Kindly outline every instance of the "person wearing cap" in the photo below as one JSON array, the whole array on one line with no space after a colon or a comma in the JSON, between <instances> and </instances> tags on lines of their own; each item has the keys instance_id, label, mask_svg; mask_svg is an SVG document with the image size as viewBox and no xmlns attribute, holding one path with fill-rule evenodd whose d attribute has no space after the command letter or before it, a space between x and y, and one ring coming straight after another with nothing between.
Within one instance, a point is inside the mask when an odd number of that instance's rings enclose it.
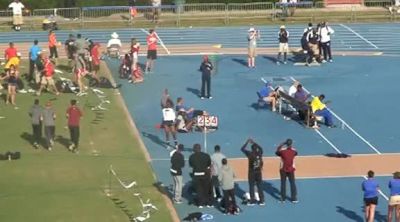
<instances>
[{"instance_id":1,"label":"person wearing cap","mask_svg":"<svg viewBox=\"0 0 400 222\"><path fill-rule=\"evenodd\" d=\"M365 221L368 222L372 222L374 221L375 209L378 203L378 197L379 185L377 181L375 180L374 175L375 174L371 169L367 174L367 179L362 182L362 190L364 193L363 197L364 201Z\"/></svg>"},{"instance_id":2,"label":"person wearing cap","mask_svg":"<svg viewBox=\"0 0 400 222\"><path fill-rule=\"evenodd\" d=\"M287 62L287 54L289 51L289 47L288 43L289 37L289 33L284 25L282 25L281 27L280 25L280 30L278 34L279 46L279 51L277 57L277 62L275 62L279 65L281 61L281 55L283 52L283 56L284 58L283 63L286 64Z\"/></svg>"},{"instance_id":3,"label":"person wearing cap","mask_svg":"<svg viewBox=\"0 0 400 222\"><path fill-rule=\"evenodd\" d=\"M148 73L153 71L154 67L154 62L157 58L157 50L158 36L154 29L150 29L148 34L146 38L147 48L147 60L146 64L145 73Z\"/></svg>"},{"instance_id":4,"label":"person wearing cap","mask_svg":"<svg viewBox=\"0 0 400 222\"><path fill-rule=\"evenodd\" d=\"M171 151L170 156L171 157L170 162L171 163L170 172L172 176L173 180L173 201L177 204L183 203L182 202L182 192L183 186L182 169L185 165L185 162L184 157L182 153L184 147L183 144L179 144L175 150Z\"/></svg>"},{"instance_id":5,"label":"person wearing cap","mask_svg":"<svg viewBox=\"0 0 400 222\"><path fill-rule=\"evenodd\" d=\"M210 172L211 168L211 160L210 155L206 153L201 151L201 144L193 144L193 154L190 155L189 160L189 166L193 169L192 173L193 177L193 183L195 190L197 194L197 204L199 208L203 208L205 206L211 207L213 202L213 196L211 178Z\"/></svg>"},{"instance_id":6,"label":"person wearing cap","mask_svg":"<svg viewBox=\"0 0 400 222\"><path fill-rule=\"evenodd\" d=\"M55 132L55 124L56 114L51 102L52 101L48 101L46 104L46 105L41 114L41 120L43 123L47 149L50 151L51 151L54 144Z\"/></svg>"},{"instance_id":7,"label":"person wearing cap","mask_svg":"<svg viewBox=\"0 0 400 222\"><path fill-rule=\"evenodd\" d=\"M241 148L241 151L245 154L248 159L248 178L250 198L249 206L253 206L256 202L255 195L255 185L257 189L259 197L259 201L258 204L262 206L265 205L265 201L262 186L263 180L262 176L263 164L263 150L260 145L259 145L249 138ZM247 150L247 146L250 144L251 146L251 151Z\"/></svg>"},{"instance_id":8,"label":"person wearing cap","mask_svg":"<svg viewBox=\"0 0 400 222\"><path fill-rule=\"evenodd\" d=\"M280 202L284 202L286 198L286 181L287 177L289 179L291 194L291 201L292 203L296 203L298 202L297 195L297 190L295 182L295 165L294 160L298 153L297 153L296 149L292 146L293 142L292 139L287 139L287 140L280 144L277 148L275 154L281 158L280 172L281 188L281 197Z\"/></svg>"},{"instance_id":9,"label":"person wearing cap","mask_svg":"<svg viewBox=\"0 0 400 222\"><path fill-rule=\"evenodd\" d=\"M57 63L58 56L57 47L57 38L55 32L52 30L50 30L48 36L48 41L49 51L50 53L49 58L55 62L56 65Z\"/></svg>"},{"instance_id":10,"label":"person wearing cap","mask_svg":"<svg viewBox=\"0 0 400 222\"><path fill-rule=\"evenodd\" d=\"M33 43L33 44L29 50L29 67L28 82L34 81L34 78L35 68L37 72L36 61L38 59L41 49L39 45L38 44L38 40L35 39Z\"/></svg>"},{"instance_id":11,"label":"person wearing cap","mask_svg":"<svg viewBox=\"0 0 400 222\"><path fill-rule=\"evenodd\" d=\"M327 61L332 62L333 62L331 50L331 34L335 33L334 32L334 31L331 27L327 25L327 22L323 22L320 27L319 30L319 32L321 47L324 59L322 61L323 63Z\"/></svg>"},{"instance_id":12,"label":"person wearing cap","mask_svg":"<svg viewBox=\"0 0 400 222\"><path fill-rule=\"evenodd\" d=\"M271 109L274 113L276 111L277 97L278 96L276 92L271 88L271 84L270 82L266 82L265 84L257 93L262 100L271 105Z\"/></svg>"},{"instance_id":13,"label":"person wearing cap","mask_svg":"<svg viewBox=\"0 0 400 222\"><path fill-rule=\"evenodd\" d=\"M203 55L203 60L200 66L200 70L202 74L201 94L200 97L202 99L206 98L211 99L212 99L212 97L210 93L211 91L211 72L213 69L214 68L207 55Z\"/></svg>"},{"instance_id":14,"label":"person wearing cap","mask_svg":"<svg viewBox=\"0 0 400 222\"><path fill-rule=\"evenodd\" d=\"M334 127L333 121L333 117L331 112L327 108L325 103L323 103L325 96L326 95L322 94L321 95L314 97L311 102L311 107L313 114L317 116L322 116L324 119L326 127L327 126L330 128Z\"/></svg>"},{"instance_id":15,"label":"person wearing cap","mask_svg":"<svg viewBox=\"0 0 400 222\"><path fill-rule=\"evenodd\" d=\"M76 153L78 150L79 141L80 133L80 119L82 118L83 114L79 107L77 105L77 101L73 99L73 100L70 101L70 105L67 110L66 113L67 122L70 134L71 142L70 146L67 148L71 151Z\"/></svg>"},{"instance_id":16,"label":"person wearing cap","mask_svg":"<svg viewBox=\"0 0 400 222\"><path fill-rule=\"evenodd\" d=\"M107 44L107 50L109 53L113 51L117 51L117 52L119 56L119 52L122 47L122 43L120 39L119 40L119 35L115 32L114 31L111 35L111 40L110 38Z\"/></svg>"},{"instance_id":17,"label":"person wearing cap","mask_svg":"<svg viewBox=\"0 0 400 222\"><path fill-rule=\"evenodd\" d=\"M393 216L393 210L395 213L395 221L398 222L400 221L400 172L396 172L394 173L393 174L393 178L389 181L388 186L390 190L390 196L388 208L388 222L392 222Z\"/></svg>"},{"instance_id":18,"label":"person wearing cap","mask_svg":"<svg viewBox=\"0 0 400 222\"><path fill-rule=\"evenodd\" d=\"M248 45L248 67L251 68L255 68L255 59L256 55L257 41L260 37L259 31L258 31L253 27L251 27L248 31L248 37L247 35Z\"/></svg>"},{"instance_id":19,"label":"person wearing cap","mask_svg":"<svg viewBox=\"0 0 400 222\"><path fill-rule=\"evenodd\" d=\"M18 0L14 0L13 2L8 5L8 8L12 9L13 15L13 20L14 30L16 31L20 31L21 27L21 26L23 23L23 9L26 7Z\"/></svg>"}]
</instances>

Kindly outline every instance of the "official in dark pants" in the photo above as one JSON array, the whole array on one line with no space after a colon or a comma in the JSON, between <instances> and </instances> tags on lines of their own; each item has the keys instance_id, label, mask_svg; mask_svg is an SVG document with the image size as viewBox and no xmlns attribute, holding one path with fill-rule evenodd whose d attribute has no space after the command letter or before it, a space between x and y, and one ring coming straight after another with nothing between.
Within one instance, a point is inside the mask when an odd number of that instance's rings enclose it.
<instances>
[{"instance_id":1,"label":"official in dark pants","mask_svg":"<svg viewBox=\"0 0 400 222\"><path fill-rule=\"evenodd\" d=\"M213 70L213 66L211 62L209 60L207 55L206 54L203 58L203 62L201 63L200 70L202 72L202 76L201 95L201 99L208 98L208 99L212 99L212 97L210 93L211 89L211 71ZM207 94L206 92L207 89Z\"/></svg>"},{"instance_id":2,"label":"official in dark pants","mask_svg":"<svg viewBox=\"0 0 400 222\"><path fill-rule=\"evenodd\" d=\"M207 153L201 152L201 148L200 144L194 144L193 149L194 153L189 157L189 164L191 168L192 166L193 172L193 183L195 190L197 194L197 203L199 208L203 208L205 206L211 207L213 203L213 196L211 178L211 173L210 175L211 167L211 158Z\"/></svg>"},{"instance_id":3,"label":"official in dark pants","mask_svg":"<svg viewBox=\"0 0 400 222\"><path fill-rule=\"evenodd\" d=\"M34 100L34 104L31 108L29 112L29 115L31 118L32 127L33 131L33 145L36 149L39 148L40 140L41 142L42 132L42 128L41 117L43 109L39 104L39 100L37 99Z\"/></svg>"},{"instance_id":4,"label":"official in dark pants","mask_svg":"<svg viewBox=\"0 0 400 222\"><path fill-rule=\"evenodd\" d=\"M331 36L334 32L334 30L329 26L328 26L326 22L323 22L320 28L319 27L319 32L321 47L323 54L323 58L322 62L327 62L325 61L333 62L332 58L331 49Z\"/></svg>"},{"instance_id":5,"label":"official in dark pants","mask_svg":"<svg viewBox=\"0 0 400 222\"><path fill-rule=\"evenodd\" d=\"M263 179L262 179L263 157L262 159L263 152L262 148L256 143L251 139L248 139L245 143L241 148L241 151L247 156L248 160L248 178L249 186L250 200L249 205L253 205L256 203L254 186L255 187L256 185L259 196L259 200L258 204L262 206L263 205L265 205L265 201L263 192L262 187ZM251 151L250 151L246 149L248 144L251 144Z\"/></svg>"},{"instance_id":6,"label":"official in dark pants","mask_svg":"<svg viewBox=\"0 0 400 222\"><path fill-rule=\"evenodd\" d=\"M294 204L298 202L297 195L297 190L295 182L295 172L294 159L296 155L297 157L297 151L292 146L292 141L291 139L287 139L286 141L282 143L277 147L276 154L278 156L281 158L282 163L280 171L281 187L281 201L284 202L286 198L286 179L288 178L289 180L291 192L291 200Z\"/></svg>"},{"instance_id":7,"label":"official in dark pants","mask_svg":"<svg viewBox=\"0 0 400 222\"><path fill-rule=\"evenodd\" d=\"M77 150L79 143L80 130L79 127L80 123L80 119L83 115L81 111L77 105L76 106L77 101L75 100L71 100L70 105L71 106L67 109L66 116L68 120L68 127L70 132L71 144L69 147L69 151L77 152Z\"/></svg>"}]
</instances>

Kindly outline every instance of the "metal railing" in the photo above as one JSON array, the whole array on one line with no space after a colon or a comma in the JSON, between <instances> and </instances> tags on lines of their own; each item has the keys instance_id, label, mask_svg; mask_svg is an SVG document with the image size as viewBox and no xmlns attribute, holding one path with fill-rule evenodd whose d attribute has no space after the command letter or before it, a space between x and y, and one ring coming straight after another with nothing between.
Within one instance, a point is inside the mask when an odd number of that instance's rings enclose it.
<instances>
[{"instance_id":1,"label":"metal railing","mask_svg":"<svg viewBox=\"0 0 400 222\"><path fill-rule=\"evenodd\" d=\"M150 6L140 6L136 7L122 6L114 6L71 8L35 9L24 13L25 26L34 29L41 26L43 19L50 16L58 23L60 27L87 28L127 27L132 26L148 26L156 23L165 26L208 25L247 24L270 23L286 21L290 22L303 21L319 21L323 20L336 21L346 21L353 22L358 21L385 20L389 21L398 20L399 16L397 13L391 13L388 8L394 6L393 0L364 0L361 6L351 5L338 8L336 7L325 6L323 2L301 2L294 4L286 4L266 2L250 3L208 3L173 5L164 5L159 8L154 8ZM9 28L12 22L12 13L8 10L0 11L0 28ZM154 16L156 12L160 16Z\"/></svg>"}]
</instances>

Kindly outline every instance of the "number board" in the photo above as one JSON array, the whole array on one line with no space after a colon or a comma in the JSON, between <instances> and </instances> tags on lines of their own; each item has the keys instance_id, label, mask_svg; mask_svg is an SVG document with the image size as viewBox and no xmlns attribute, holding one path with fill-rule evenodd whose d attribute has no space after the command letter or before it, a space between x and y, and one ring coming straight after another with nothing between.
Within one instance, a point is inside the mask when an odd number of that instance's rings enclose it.
<instances>
[{"instance_id":1,"label":"number board","mask_svg":"<svg viewBox=\"0 0 400 222\"><path fill-rule=\"evenodd\" d=\"M211 116L205 115L207 116L198 116L197 119L197 126L213 127L214 128L218 127L218 117L216 116Z\"/></svg>"}]
</instances>

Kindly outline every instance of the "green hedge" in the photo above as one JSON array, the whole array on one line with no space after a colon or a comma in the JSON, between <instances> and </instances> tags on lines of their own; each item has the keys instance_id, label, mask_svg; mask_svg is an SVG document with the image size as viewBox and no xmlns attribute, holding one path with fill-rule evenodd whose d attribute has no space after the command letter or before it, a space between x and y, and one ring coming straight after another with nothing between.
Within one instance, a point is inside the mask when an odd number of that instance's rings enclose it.
<instances>
[{"instance_id":1,"label":"green hedge","mask_svg":"<svg viewBox=\"0 0 400 222\"><path fill-rule=\"evenodd\" d=\"M39 8L43 9L44 8L67 7L71 7L75 2L76 7L89 6L112 6L127 5L130 0L20 0L27 8L32 9ZM186 3L241 3L258 2L262 2L266 0L186 0ZM13 0L0 0L0 9L7 9L8 5ZM150 5L150 0L137 0L136 3L138 5ZM166 5L173 4L175 0L162 0L162 3Z\"/></svg>"}]
</instances>

